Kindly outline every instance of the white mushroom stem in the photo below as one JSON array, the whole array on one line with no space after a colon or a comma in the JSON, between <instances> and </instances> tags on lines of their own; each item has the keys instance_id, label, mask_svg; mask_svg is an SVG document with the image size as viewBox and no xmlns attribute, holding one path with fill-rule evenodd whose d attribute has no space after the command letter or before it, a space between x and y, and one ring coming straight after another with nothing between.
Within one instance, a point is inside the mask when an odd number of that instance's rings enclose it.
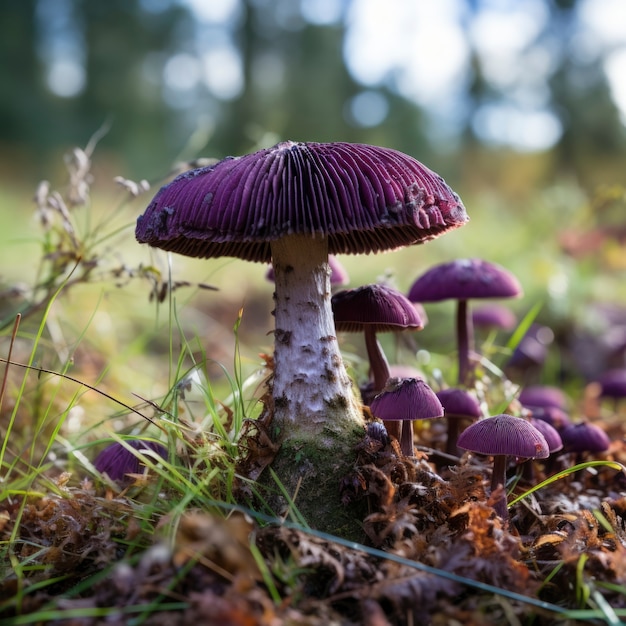
<instances>
[{"instance_id":1,"label":"white mushroom stem","mask_svg":"<svg viewBox=\"0 0 626 626\"><path fill-rule=\"evenodd\" d=\"M363 424L363 418L339 350L331 305L330 267L328 263L328 244L325 238L300 235L290 235L271 243L272 259L275 275L275 340L273 389L274 407L274 423L280 430L279 439L287 438L318 439L322 448L327 435L337 435Z\"/></svg>"}]
</instances>

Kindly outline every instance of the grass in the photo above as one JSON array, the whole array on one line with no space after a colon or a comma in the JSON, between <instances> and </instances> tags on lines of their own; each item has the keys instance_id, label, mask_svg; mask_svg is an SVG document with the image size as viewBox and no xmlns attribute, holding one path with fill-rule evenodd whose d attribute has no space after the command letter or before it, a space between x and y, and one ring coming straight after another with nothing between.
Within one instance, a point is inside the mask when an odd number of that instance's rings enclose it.
<instances>
[{"instance_id":1,"label":"grass","mask_svg":"<svg viewBox=\"0 0 626 626\"><path fill-rule=\"evenodd\" d=\"M626 576L620 563L626 544L617 496L597 497L623 468L620 448L611 458L588 460L518 489L508 500L513 520L527 537L523 541L494 519L480 479L484 472L479 459L462 465L458 475L440 478L421 459L414 463L365 449L350 484L365 490L369 511L363 522L369 545L322 533L298 511L298 494L285 493L290 515L279 518L255 497L254 482L242 470L242 455L262 452L258 421L266 367L260 353L269 353L271 287L262 280L264 268L232 261L207 264L139 251L132 241L132 222L146 198L134 197L128 180L113 212L108 210L112 195L87 197L91 151L73 152L69 164L73 188L39 194L35 209L42 227L35 256L31 234L26 258L36 259L31 281L2 312L4 374L0 395L0 598L0 623L29 624L77 620L96 624L115 618L129 624L154 623L165 613L188 622L211 614L216 623L319 623L343 617L350 624L374 605L385 608L393 623L408 624L425 610L438 619L516 619L520 623L619 623L626 615ZM517 389L504 375L506 361L531 323L576 324L579 309L597 295L598 273L616 301L625 294L617 277L615 248L591 261L562 255L554 234L537 255L529 243L538 231L554 233L563 216L544 207L566 208L572 221L588 227L598 206L624 201L615 189L576 207L563 199L580 198L580 191L558 188L537 197L535 211L503 218L497 197L479 203L471 225L422 248L345 261L355 286L385 275L403 289L428 265L460 256L479 256L504 264L521 277L528 296L516 304L521 321L516 331L499 343L487 338L478 393L493 413L511 406ZM431 380L453 382L452 305L429 309L430 325L417 336L421 357L384 337L385 350L420 366ZM93 464L98 452L113 440L141 459L146 471L121 486L100 475ZM576 493L571 483L582 472L591 505L551 516L537 507ZM139 452L128 443L147 438L158 440L168 448L168 459ZM542 383L558 381L559 367L549 361L540 373ZM564 381L575 403L582 402L578 377ZM438 446L436 425L419 432L429 445ZM364 372L357 344L351 357L356 372ZM570 524L570 540L558 524ZM405 473L407 480L381 480ZM479 224L489 223L488 239ZM13 236L23 227L13 223Z\"/></svg>"}]
</instances>

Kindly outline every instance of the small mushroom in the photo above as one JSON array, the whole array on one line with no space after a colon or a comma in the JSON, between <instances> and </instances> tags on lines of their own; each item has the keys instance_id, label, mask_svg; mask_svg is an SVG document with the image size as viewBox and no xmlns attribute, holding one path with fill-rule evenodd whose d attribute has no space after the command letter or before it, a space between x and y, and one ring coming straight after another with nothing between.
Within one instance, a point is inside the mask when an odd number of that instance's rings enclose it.
<instances>
[{"instance_id":1,"label":"small mushroom","mask_svg":"<svg viewBox=\"0 0 626 626\"><path fill-rule=\"evenodd\" d=\"M558 387L546 385L530 385L522 388L518 398L520 403L525 406L544 407L554 407L565 411L567 407L567 398L564 392Z\"/></svg>"},{"instance_id":2,"label":"small mushroom","mask_svg":"<svg viewBox=\"0 0 626 626\"><path fill-rule=\"evenodd\" d=\"M479 454L493 457L493 466L491 484L492 494L498 487L502 487L502 496L494 504L494 508L497 514L505 520L509 520L505 488L506 484L506 476L507 458L514 457L527 459L540 458L547 458L549 454L549 446L544 436L525 419L505 414L500 414L479 420L466 428L460 435L457 442L459 448Z\"/></svg>"},{"instance_id":3,"label":"small mushroom","mask_svg":"<svg viewBox=\"0 0 626 626\"><path fill-rule=\"evenodd\" d=\"M487 329L508 330L512 330L517 323L517 317L511 309L504 305L493 303L477 307L472 310L472 319L474 327L479 327Z\"/></svg>"},{"instance_id":4,"label":"small mushroom","mask_svg":"<svg viewBox=\"0 0 626 626\"><path fill-rule=\"evenodd\" d=\"M607 399L613 401L614 410L617 411L620 401L626 400L626 367L611 369L606 371L598 377L596 381L599 385L599 400Z\"/></svg>"},{"instance_id":5,"label":"small mushroom","mask_svg":"<svg viewBox=\"0 0 626 626\"><path fill-rule=\"evenodd\" d=\"M446 453L453 456L458 455L457 444L457 440L461 425L465 421L473 421L480 418L482 414L481 408L479 403L475 396L463 389L459 388L448 388L438 391L436 394L444 408L447 425Z\"/></svg>"},{"instance_id":6,"label":"small mushroom","mask_svg":"<svg viewBox=\"0 0 626 626\"><path fill-rule=\"evenodd\" d=\"M431 268L415 280L409 291L408 296L411 301L423 303L453 299L457 301L457 313L456 326L458 357L458 383L467 386L470 382L470 353L473 349L473 326L468 307L468 300L473 299L521 297L522 289L516 277L501 266L479 259L459 259L454 261L437 265Z\"/></svg>"},{"instance_id":7,"label":"small mushroom","mask_svg":"<svg viewBox=\"0 0 626 626\"><path fill-rule=\"evenodd\" d=\"M167 449L157 442L137 439L125 441L127 446L137 451L138 455L119 442L114 442L101 451L94 461L94 466L101 474L105 474L112 480L123 484L132 481L129 475L143 473L143 466L139 454L153 457L155 454L165 459L167 458Z\"/></svg>"},{"instance_id":8,"label":"small mushroom","mask_svg":"<svg viewBox=\"0 0 626 626\"><path fill-rule=\"evenodd\" d=\"M403 455L408 456L414 456L413 431L412 421L442 417L444 413L444 409L433 390L421 378L391 378L381 393L372 400L370 407L372 415L382 420L386 423L396 420L402 420L400 447Z\"/></svg>"},{"instance_id":9,"label":"small mushroom","mask_svg":"<svg viewBox=\"0 0 626 626\"><path fill-rule=\"evenodd\" d=\"M390 377L390 367L377 337L377 333L386 332L401 332L407 330L417 331L423 329L423 324L414 305L402 293L391 287L381 284L371 284L356 288L340 291L333 295L331 301L336 329L340 332L363 332L370 369L370 377L373 382L371 395L374 396L382 391ZM400 440L400 422L393 424L385 424L389 434ZM365 404L369 404L369 398L363 398Z\"/></svg>"}]
</instances>

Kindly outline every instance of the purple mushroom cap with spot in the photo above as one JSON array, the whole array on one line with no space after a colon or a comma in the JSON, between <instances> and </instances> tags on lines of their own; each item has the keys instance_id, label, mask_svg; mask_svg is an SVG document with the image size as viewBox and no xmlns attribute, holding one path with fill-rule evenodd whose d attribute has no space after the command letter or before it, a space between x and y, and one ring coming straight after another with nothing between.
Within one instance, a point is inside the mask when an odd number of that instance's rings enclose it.
<instances>
[{"instance_id":1,"label":"purple mushroom cap with spot","mask_svg":"<svg viewBox=\"0 0 626 626\"><path fill-rule=\"evenodd\" d=\"M286 141L273 147L239 157L228 157L210 166L183 173L161 189L137 222L136 237L139 242L189 256L205 258L231 256L257 262L272 263L271 242L288 235L298 234L327 239L329 254L360 254L393 249L429 240L450 229L465 224L468 218L460 199L439 176L412 157L392 149L349 143L301 143Z\"/></svg>"},{"instance_id":2,"label":"purple mushroom cap with spot","mask_svg":"<svg viewBox=\"0 0 626 626\"><path fill-rule=\"evenodd\" d=\"M500 455L513 456L521 458L546 458L549 453L549 447L543 435L525 419L505 414L501 414L476 421L466 428L458 438L458 447L484 455Z\"/></svg>"},{"instance_id":3,"label":"purple mushroom cap with spot","mask_svg":"<svg viewBox=\"0 0 626 626\"><path fill-rule=\"evenodd\" d=\"M139 474L143 472L143 465L139 457L119 442L114 442L101 451L94 461L94 467L102 474L107 474L112 481L123 482L129 479L128 474ZM155 453L166 460L167 457L167 449L162 445L156 442L143 440L127 440L126 444L140 453Z\"/></svg>"},{"instance_id":4,"label":"purple mushroom cap with spot","mask_svg":"<svg viewBox=\"0 0 626 626\"><path fill-rule=\"evenodd\" d=\"M552 454L562 449L563 447L563 443L559 432L548 422L544 420L531 417L529 421L544 437L548 445L549 453Z\"/></svg>"}]
</instances>

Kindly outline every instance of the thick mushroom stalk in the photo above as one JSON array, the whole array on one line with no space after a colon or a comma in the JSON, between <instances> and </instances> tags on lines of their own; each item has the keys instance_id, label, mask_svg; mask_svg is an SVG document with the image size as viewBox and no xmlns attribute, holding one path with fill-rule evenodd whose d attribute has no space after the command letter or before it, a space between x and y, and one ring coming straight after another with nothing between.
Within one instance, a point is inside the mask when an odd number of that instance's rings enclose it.
<instances>
[{"instance_id":1,"label":"thick mushroom stalk","mask_svg":"<svg viewBox=\"0 0 626 626\"><path fill-rule=\"evenodd\" d=\"M280 438L315 439L320 447L324 447L324 440L331 432L336 435L363 422L362 414L356 402L351 381L346 371L339 351L331 305L330 267L328 263L327 239L302 235L292 235L271 243L272 259L275 275L275 367L273 390L275 408L274 419Z\"/></svg>"}]
</instances>

